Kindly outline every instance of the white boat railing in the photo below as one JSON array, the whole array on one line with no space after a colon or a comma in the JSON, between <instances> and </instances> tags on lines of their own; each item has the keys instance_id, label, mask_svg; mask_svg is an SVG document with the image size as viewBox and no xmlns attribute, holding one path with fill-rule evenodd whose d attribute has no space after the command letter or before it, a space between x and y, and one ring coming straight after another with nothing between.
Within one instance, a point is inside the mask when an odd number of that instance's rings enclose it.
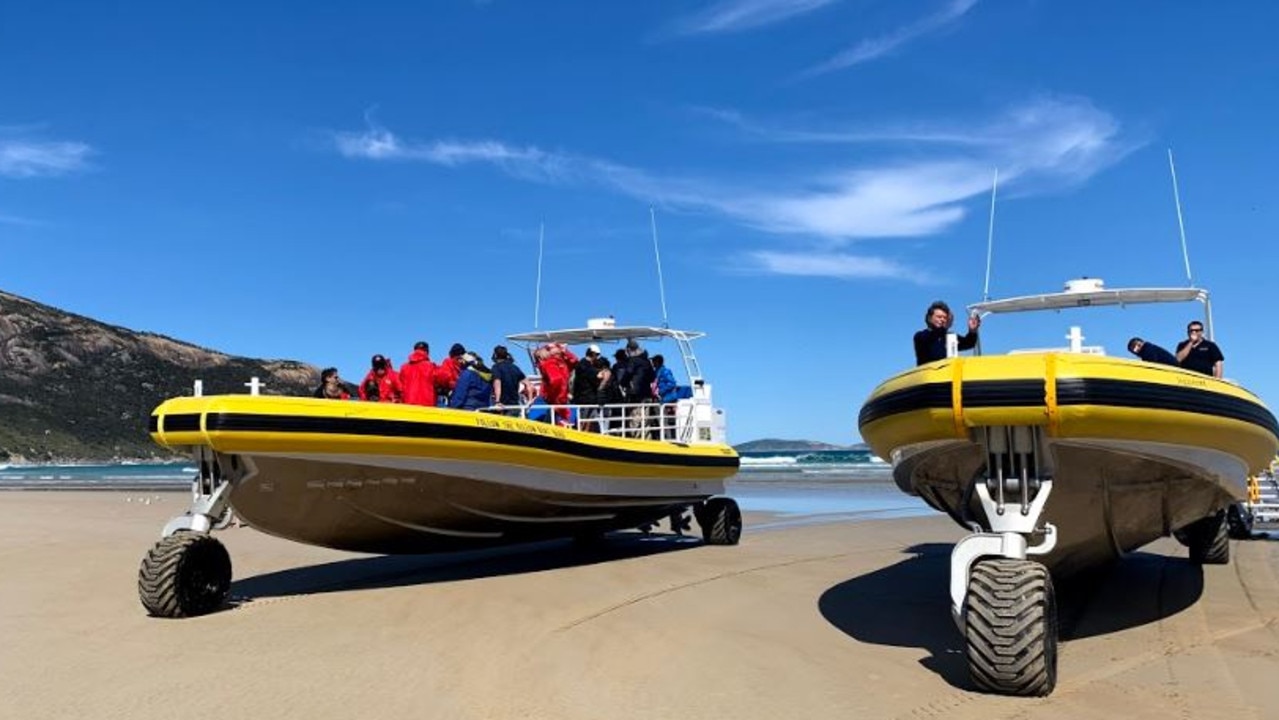
<instances>
[{"instance_id":1,"label":"white boat railing","mask_svg":"<svg viewBox=\"0 0 1279 720\"><path fill-rule=\"evenodd\" d=\"M696 415L693 401L678 401L674 403L654 402L580 405L576 404L522 404L518 407L500 405L483 408L478 411L545 422L585 432L592 432L618 437L658 440L683 444L691 444L700 441L709 441L711 437L698 438Z\"/></svg>"}]
</instances>

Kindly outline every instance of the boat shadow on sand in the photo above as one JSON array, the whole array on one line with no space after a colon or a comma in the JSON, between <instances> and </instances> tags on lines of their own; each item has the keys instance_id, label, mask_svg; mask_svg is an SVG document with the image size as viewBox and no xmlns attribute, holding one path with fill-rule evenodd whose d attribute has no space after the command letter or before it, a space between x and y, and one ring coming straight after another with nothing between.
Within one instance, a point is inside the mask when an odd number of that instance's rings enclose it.
<instances>
[{"instance_id":1,"label":"boat shadow on sand","mask_svg":"<svg viewBox=\"0 0 1279 720\"><path fill-rule=\"evenodd\" d=\"M695 536L660 533L618 532L589 544L579 544L569 540L555 540L459 552L424 555L388 555L359 557L265 573L236 580L231 585L229 607L244 605L261 599L333 592L411 586L563 569L636 558L701 547L706 544Z\"/></svg>"},{"instance_id":2,"label":"boat shadow on sand","mask_svg":"<svg viewBox=\"0 0 1279 720\"><path fill-rule=\"evenodd\" d=\"M930 543L906 548L909 558L888 567L840 583L823 592L817 604L825 620L857 641L879 645L924 648L930 655L919 662L955 688L974 689L969 680L964 641L952 622L948 594L950 544ZM1138 551L1105 568L1057 585L1059 636L1062 642L1112 633L1158 621L1178 613L1194 604L1203 592L1203 569L1183 558Z\"/></svg>"}]
</instances>

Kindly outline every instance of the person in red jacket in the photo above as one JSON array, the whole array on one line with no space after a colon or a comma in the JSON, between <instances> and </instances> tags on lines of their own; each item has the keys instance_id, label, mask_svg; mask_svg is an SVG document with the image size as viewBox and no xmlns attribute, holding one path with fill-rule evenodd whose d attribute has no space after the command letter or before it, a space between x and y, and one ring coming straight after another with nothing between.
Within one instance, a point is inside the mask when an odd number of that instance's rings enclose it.
<instances>
[{"instance_id":1,"label":"person in red jacket","mask_svg":"<svg viewBox=\"0 0 1279 720\"><path fill-rule=\"evenodd\" d=\"M461 343L454 343L450 349L448 358L442 361L435 369L435 384L437 396L446 399L450 396L457 383L463 369L461 356L467 352Z\"/></svg>"},{"instance_id":2,"label":"person in red jacket","mask_svg":"<svg viewBox=\"0 0 1279 720\"><path fill-rule=\"evenodd\" d=\"M407 362L402 365L399 372L399 379L405 403L426 406L435 406L437 402L435 379L436 368L429 355L429 344L423 341L416 342Z\"/></svg>"},{"instance_id":3,"label":"person in red jacket","mask_svg":"<svg viewBox=\"0 0 1279 720\"><path fill-rule=\"evenodd\" d=\"M371 363L372 367L359 386L359 394L362 400L371 401L397 403L402 402L402 390L397 374L389 361L381 354L372 356Z\"/></svg>"},{"instance_id":4,"label":"person in red jacket","mask_svg":"<svg viewBox=\"0 0 1279 720\"><path fill-rule=\"evenodd\" d=\"M552 343L540 348L536 355L542 379L540 392L549 405L566 406L569 402L569 382L573 366L577 364L579 359L563 343ZM557 407L554 414L562 425L569 425L569 409L565 407Z\"/></svg>"}]
</instances>

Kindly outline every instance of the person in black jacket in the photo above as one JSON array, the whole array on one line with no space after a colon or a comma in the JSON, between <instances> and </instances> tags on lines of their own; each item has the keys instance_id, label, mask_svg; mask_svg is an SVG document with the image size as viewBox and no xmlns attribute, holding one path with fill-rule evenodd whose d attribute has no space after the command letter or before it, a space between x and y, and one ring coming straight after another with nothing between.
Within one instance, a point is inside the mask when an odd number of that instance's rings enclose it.
<instances>
[{"instance_id":1,"label":"person in black jacket","mask_svg":"<svg viewBox=\"0 0 1279 720\"><path fill-rule=\"evenodd\" d=\"M917 366L946 358L946 338L955 317L945 302L935 301L928 308L925 315L926 328L916 333L913 339ZM962 351L974 348L978 340L978 332L981 322L980 317L971 314L968 319L968 333L958 339L958 349Z\"/></svg>"},{"instance_id":2,"label":"person in black jacket","mask_svg":"<svg viewBox=\"0 0 1279 720\"><path fill-rule=\"evenodd\" d=\"M1132 337L1128 344L1128 350L1144 361L1174 366L1178 365L1177 359L1172 353L1158 345L1145 341L1139 337Z\"/></svg>"},{"instance_id":3,"label":"person in black jacket","mask_svg":"<svg viewBox=\"0 0 1279 720\"><path fill-rule=\"evenodd\" d=\"M602 403L607 406L604 412L604 433L609 434L619 434L623 425L623 409L618 406L625 402L624 391L627 360L625 350L619 349L614 354L615 361L610 368L607 357L601 356L598 361L601 371L607 373L600 389Z\"/></svg>"},{"instance_id":4,"label":"person in black jacket","mask_svg":"<svg viewBox=\"0 0 1279 720\"><path fill-rule=\"evenodd\" d=\"M599 432L599 427L596 421L599 415L599 406L601 402L601 382L603 373L598 366L600 351L598 345L591 344L574 368L571 385L571 403L578 406L579 428L589 432Z\"/></svg>"},{"instance_id":5,"label":"person in black jacket","mask_svg":"<svg viewBox=\"0 0 1279 720\"><path fill-rule=\"evenodd\" d=\"M626 345L627 365L626 386L626 403L631 404L647 404L654 402L653 385L656 378L656 372L647 352L632 338ZM635 437L644 437L644 429L650 425L650 408L642 405L631 408L629 427L632 431L631 435Z\"/></svg>"},{"instance_id":6,"label":"person in black jacket","mask_svg":"<svg viewBox=\"0 0 1279 720\"><path fill-rule=\"evenodd\" d=\"M1203 324L1197 321L1191 321L1187 327L1187 339L1180 342L1176 347L1176 352L1175 356L1181 367L1187 369L1218 378L1223 377L1224 356L1218 346L1212 341L1205 339Z\"/></svg>"}]
</instances>

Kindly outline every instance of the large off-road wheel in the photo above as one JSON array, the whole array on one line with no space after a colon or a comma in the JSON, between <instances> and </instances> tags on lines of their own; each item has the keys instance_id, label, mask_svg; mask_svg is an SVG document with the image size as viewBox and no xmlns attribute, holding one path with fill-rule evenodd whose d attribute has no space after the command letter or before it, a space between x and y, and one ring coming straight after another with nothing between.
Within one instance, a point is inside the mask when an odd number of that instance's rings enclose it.
<instances>
[{"instance_id":1,"label":"large off-road wheel","mask_svg":"<svg viewBox=\"0 0 1279 720\"><path fill-rule=\"evenodd\" d=\"M210 535L192 532L178 532L157 542L144 558L139 571L138 587L141 603L151 616L175 618L203 615L220 608L229 594L232 572L230 558L224 546Z\"/></svg>"},{"instance_id":2,"label":"large off-road wheel","mask_svg":"<svg viewBox=\"0 0 1279 720\"><path fill-rule=\"evenodd\" d=\"M1198 564L1227 564L1229 560L1229 530L1225 511L1218 511L1217 513L1197 521L1186 528L1190 560Z\"/></svg>"},{"instance_id":3,"label":"large off-road wheel","mask_svg":"<svg viewBox=\"0 0 1279 720\"><path fill-rule=\"evenodd\" d=\"M1233 503L1227 510L1227 516L1228 536L1232 539L1252 539L1254 517L1247 505L1243 503Z\"/></svg>"},{"instance_id":4,"label":"large off-road wheel","mask_svg":"<svg viewBox=\"0 0 1279 720\"><path fill-rule=\"evenodd\" d=\"M1015 696L1047 696L1055 688L1057 669L1057 612L1052 580L1045 566L1037 562L1002 558L978 560L971 568L965 605L965 630L968 666L972 681L980 690Z\"/></svg>"},{"instance_id":5,"label":"large off-road wheel","mask_svg":"<svg viewBox=\"0 0 1279 720\"><path fill-rule=\"evenodd\" d=\"M742 530L742 515L736 502L732 498L716 497L708 500L702 505L697 517L705 542L712 545L735 545L739 542Z\"/></svg>"}]
</instances>

